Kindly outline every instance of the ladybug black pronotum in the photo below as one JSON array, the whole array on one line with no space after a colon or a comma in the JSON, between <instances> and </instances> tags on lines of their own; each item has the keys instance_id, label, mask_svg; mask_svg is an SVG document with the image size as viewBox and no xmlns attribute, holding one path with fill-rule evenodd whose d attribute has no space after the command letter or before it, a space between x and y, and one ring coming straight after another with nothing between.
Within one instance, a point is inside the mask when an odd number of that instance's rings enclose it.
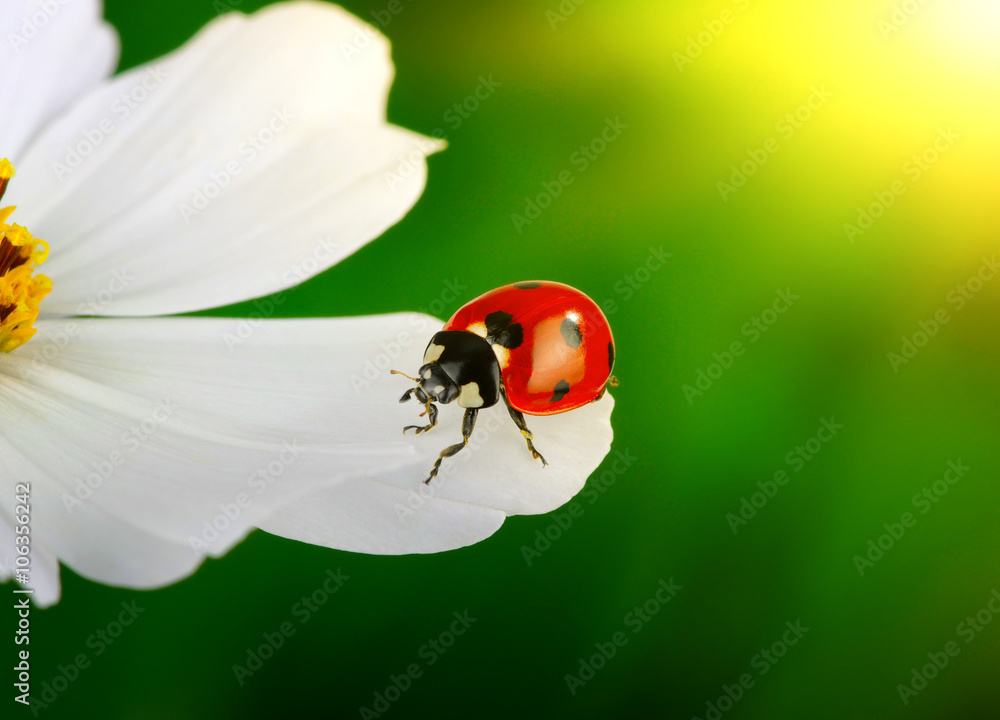
<instances>
[{"instance_id":1,"label":"ladybug black pronotum","mask_svg":"<svg viewBox=\"0 0 1000 720\"><path fill-rule=\"evenodd\" d=\"M404 427L426 433L437 425L438 411L435 402L446 404L454 401L466 410L462 426L463 441L442 450L425 483L429 483L438 473L442 460L459 452L468 444L479 410L493 406L502 399L534 458L548 464L536 449L523 415L552 415L572 410L602 398L610 378L615 358L614 340L607 320L597 304L580 291L559 282L529 281L503 286L478 297L461 308L429 342L417 378L409 378L419 384L402 395L401 403L414 397L425 406L429 425Z\"/></svg>"}]
</instances>

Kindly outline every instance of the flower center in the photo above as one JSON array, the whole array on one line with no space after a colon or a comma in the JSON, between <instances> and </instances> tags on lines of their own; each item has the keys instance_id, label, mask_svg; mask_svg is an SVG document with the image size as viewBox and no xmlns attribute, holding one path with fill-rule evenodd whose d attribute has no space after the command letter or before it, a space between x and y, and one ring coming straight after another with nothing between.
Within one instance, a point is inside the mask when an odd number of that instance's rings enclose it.
<instances>
[{"instance_id":1,"label":"flower center","mask_svg":"<svg viewBox=\"0 0 1000 720\"><path fill-rule=\"evenodd\" d=\"M8 353L24 344L36 333L34 323L38 316L40 301L51 291L52 285L50 278L43 275L33 276L35 268L47 259L49 248L44 241L34 238L24 227L14 224L6 224L15 207L0 208L0 352ZM0 159L0 200L10 180L14 175L14 168L7 159Z\"/></svg>"}]
</instances>

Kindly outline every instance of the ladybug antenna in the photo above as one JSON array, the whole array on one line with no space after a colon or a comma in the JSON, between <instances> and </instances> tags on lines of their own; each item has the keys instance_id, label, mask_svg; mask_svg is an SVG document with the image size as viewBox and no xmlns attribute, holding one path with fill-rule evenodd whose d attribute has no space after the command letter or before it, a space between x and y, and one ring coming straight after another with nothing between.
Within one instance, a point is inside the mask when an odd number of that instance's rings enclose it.
<instances>
[{"instance_id":1,"label":"ladybug antenna","mask_svg":"<svg viewBox=\"0 0 1000 720\"><path fill-rule=\"evenodd\" d=\"M419 380L408 375L400 371L394 370L390 370L391 374L398 375L405 377L414 382L419 384Z\"/></svg>"},{"instance_id":2,"label":"ladybug antenna","mask_svg":"<svg viewBox=\"0 0 1000 720\"><path fill-rule=\"evenodd\" d=\"M615 376L613 375L609 378L608 383L608 385L612 387L618 387L620 383L619 379Z\"/></svg>"}]
</instances>

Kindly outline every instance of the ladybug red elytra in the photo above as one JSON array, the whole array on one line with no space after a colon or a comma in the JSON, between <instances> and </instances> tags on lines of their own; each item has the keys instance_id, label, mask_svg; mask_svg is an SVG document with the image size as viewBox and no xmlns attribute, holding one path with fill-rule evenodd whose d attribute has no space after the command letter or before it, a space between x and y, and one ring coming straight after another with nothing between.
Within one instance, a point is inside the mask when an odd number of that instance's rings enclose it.
<instances>
[{"instance_id":1,"label":"ladybug red elytra","mask_svg":"<svg viewBox=\"0 0 1000 720\"><path fill-rule=\"evenodd\" d=\"M515 424L526 439L528 450L546 466L546 461L535 448L524 415L549 415L569 411L602 398L615 363L614 341L608 321L596 303L580 291L561 283L549 281L528 281L507 285L486 293L463 306L429 342L417 378L409 378L418 384L403 394L400 403L415 398L425 405L429 425L405 427L423 433L436 427L438 412L435 402L446 404L454 401L466 410L462 426L463 441L442 451L425 483L429 483L438 473L442 460L456 454L468 444L479 410L493 406L503 399Z\"/></svg>"}]
</instances>

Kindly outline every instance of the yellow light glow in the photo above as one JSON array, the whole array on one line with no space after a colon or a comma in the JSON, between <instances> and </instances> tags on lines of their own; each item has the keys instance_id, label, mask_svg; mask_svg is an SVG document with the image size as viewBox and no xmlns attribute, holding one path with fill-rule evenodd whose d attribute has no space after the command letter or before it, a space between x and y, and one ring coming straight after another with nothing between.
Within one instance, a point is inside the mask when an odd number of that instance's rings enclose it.
<instances>
[{"instance_id":1,"label":"yellow light glow","mask_svg":"<svg viewBox=\"0 0 1000 720\"><path fill-rule=\"evenodd\" d=\"M928 0L916 14L927 13L927 36L934 38L935 49L947 57L959 61L968 69L974 68L994 72L1000 70L1000 1L992 0Z\"/></svg>"}]
</instances>

